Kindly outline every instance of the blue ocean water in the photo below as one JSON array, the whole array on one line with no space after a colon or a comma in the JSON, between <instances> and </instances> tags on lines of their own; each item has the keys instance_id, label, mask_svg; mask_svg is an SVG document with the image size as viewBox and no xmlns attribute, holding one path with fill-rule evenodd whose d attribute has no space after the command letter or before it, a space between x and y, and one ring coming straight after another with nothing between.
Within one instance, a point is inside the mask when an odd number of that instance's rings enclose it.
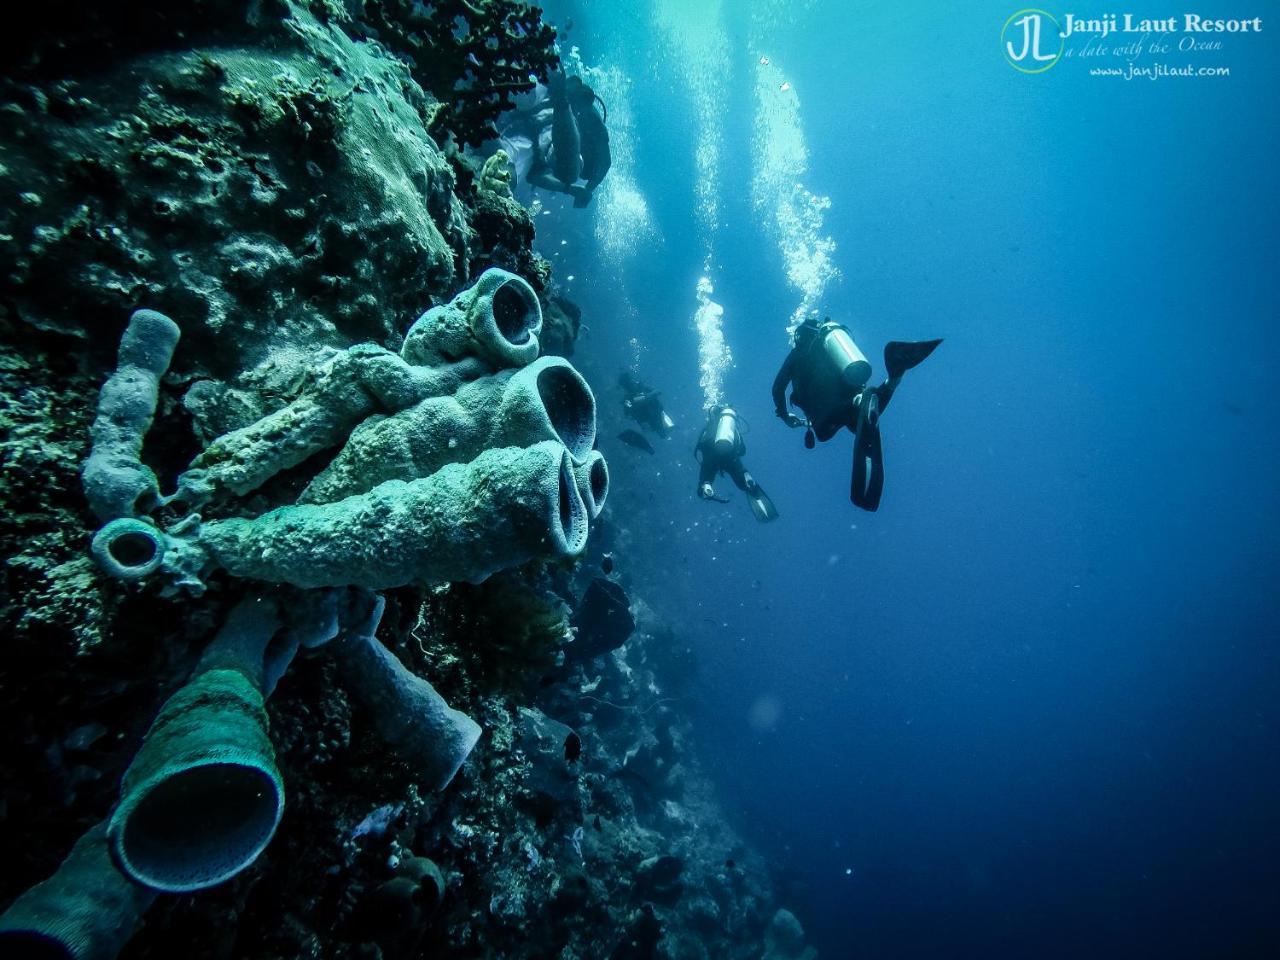
<instances>
[{"instance_id":1,"label":"blue ocean water","mask_svg":"<svg viewBox=\"0 0 1280 960\"><path fill-rule=\"evenodd\" d=\"M588 324L574 359L598 387L622 578L675 625L700 665L688 697L724 802L744 836L765 850L822 957L1260 957L1280 955L1280 629L1280 443L1276 323L1280 320L1280 195L1276 180L1280 24L1259 6L1198 3L1205 17L1263 17L1262 34L1221 36L1222 50L1142 54L1141 62L1229 67L1229 77L1099 78L1077 53L1032 76L1011 68L1000 41L1015 4L666 3L548 3L612 108L616 186L587 215L547 199L537 241ZM878 369L886 340L946 337L941 349L908 377L883 422L888 483L877 514L848 503L849 435L810 451L773 416L769 391L801 293L789 282L774 200L792 201L797 171L805 192L831 201L808 236L831 241L838 278L822 283L815 307L848 325ZM750 422L745 463L774 499L782 519L759 525L725 479L728 506L697 500L692 448L702 421L695 283L710 277L734 364L723 372L723 394ZM661 390L678 429L651 457L612 439L625 426L614 380L628 366ZM1146 4L1134 16L1181 18L1185 10ZM794 164L797 128L809 154Z\"/></svg>"}]
</instances>

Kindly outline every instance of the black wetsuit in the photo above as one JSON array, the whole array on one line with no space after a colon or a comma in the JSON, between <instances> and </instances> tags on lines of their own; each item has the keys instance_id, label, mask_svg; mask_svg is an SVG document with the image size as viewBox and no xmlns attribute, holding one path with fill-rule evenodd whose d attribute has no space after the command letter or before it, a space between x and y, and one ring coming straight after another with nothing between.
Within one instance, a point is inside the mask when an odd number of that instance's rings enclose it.
<instances>
[{"instance_id":1,"label":"black wetsuit","mask_svg":"<svg viewBox=\"0 0 1280 960\"><path fill-rule=\"evenodd\" d=\"M556 75L549 83L549 116L544 116L532 140L534 155L528 178L531 185L573 196L575 208L585 207L612 165L608 133L604 120L595 107L597 98L593 90L576 77L564 78ZM585 186L578 184L579 179L585 180ZM543 133L549 129L549 138Z\"/></svg>"},{"instance_id":2,"label":"black wetsuit","mask_svg":"<svg viewBox=\"0 0 1280 960\"><path fill-rule=\"evenodd\" d=\"M649 428L660 435L665 437L669 431L663 418L664 410L658 391L654 390L647 390L628 397L625 403L625 408L628 415L638 423Z\"/></svg>"},{"instance_id":3,"label":"black wetsuit","mask_svg":"<svg viewBox=\"0 0 1280 960\"><path fill-rule=\"evenodd\" d=\"M795 345L785 359L773 383L772 396L777 415L785 420L789 417L786 393L788 386L792 386L791 403L804 412L818 440L825 442L846 426L855 430L857 416L854 404L857 392L850 388L847 397L840 397L838 403L829 403L825 414L813 408L813 398L805 397L804 386L806 378L811 375L806 369L810 364L822 362L821 334L816 332Z\"/></svg>"},{"instance_id":4,"label":"black wetsuit","mask_svg":"<svg viewBox=\"0 0 1280 960\"><path fill-rule=\"evenodd\" d=\"M746 451L745 443L738 433L734 450L728 456L719 454L715 449L714 443L718 418L710 421L704 428L696 445L695 452L700 460L698 487L700 493L704 485L713 483L719 473L727 474L737 487L745 492L752 492L753 484L741 460Z\"/></svg>"}]
</instances>

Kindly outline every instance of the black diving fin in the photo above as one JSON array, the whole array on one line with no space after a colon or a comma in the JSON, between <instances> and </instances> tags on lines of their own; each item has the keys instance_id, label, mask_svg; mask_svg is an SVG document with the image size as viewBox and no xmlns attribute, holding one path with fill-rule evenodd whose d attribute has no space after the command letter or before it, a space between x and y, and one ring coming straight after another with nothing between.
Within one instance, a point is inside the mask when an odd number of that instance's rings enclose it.
<instances>
[{"instance_id":1,"label":"black diving fin","mask_svg":"<svg viewBox=\"0 0 1280 960\"><path fill-rule=\"evenodd\" d=\"M858 405L858 416L853 449L853 461L850 497L854 505L872 512L876 511L880 503L884 482L883 452L878 417L879 398L874 391L865 391ZM939 341L935 342L919 359L926 358Z\"/></svg>"},{"instance_id":2,"label":"black diving fin","mask_svg":"<svg viewBox=\"0 0 1280 960\"><path fill-rule=\"evenodd\" d=\"M757 520L763 523L778 519L779 513L771 500L757 483L753 492L747 494L748 501Z\"/></svg>"},{"instance_id":3,"label":"black diving fin","mask_svg":"<svg viewBox=\"0 0 1280 960\"><path fill-rule=\"evenodd\" d=\"M892 381L898 379L908 370L918 365L930 356L933 351L943 342L940 338L935 340L908 342L894 341L887 343L884 349L884 358L887 375Z\"/></svg>"}]
</instances>

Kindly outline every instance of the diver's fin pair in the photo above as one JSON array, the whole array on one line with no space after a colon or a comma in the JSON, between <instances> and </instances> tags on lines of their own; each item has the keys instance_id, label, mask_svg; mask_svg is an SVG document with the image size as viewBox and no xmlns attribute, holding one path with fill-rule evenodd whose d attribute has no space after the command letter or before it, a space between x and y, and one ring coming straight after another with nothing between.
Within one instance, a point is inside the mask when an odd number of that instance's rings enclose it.
<instances>
[{"instance_id":1,"label":"diver's fin pair","mask_svg":"<svg viewBox=\"0 0 1280 960\"><path fill-rule=\"evenodd\" d=\"M754 490L746 495L751 509L757 520L763 523L778 519L779 513L771 500L759 485L755 483Z\"/></svg>"},{"instance_id":2,"label":"diver's fin pair","mask_svg":"<svg viewBox=\"0 0 1280 960\"><path fill-rule=\"evenodd\" d=\"M884 351L884 357L887 376L892 380L899 378L908 370L918 365L930 356L933 351L943 342L940 338L934 340L910 342L892 341L886 344Z\"/></svg>"},{"instance_id":3,"label":"diver's fin pair","mask_svg":"<svg viewBox=\"0 0 1280 960\"><path fill-rule=\"evenodd\" d=\"M883 456L878 414L879 410L879 398L876 391L868 390L861 395L858 404L858 415L853 448L853 461L850 497L854 505L869 511L876 511L880 503L884 482ZM924 359L940 341L936 341L917 361Z\"/></svg>"}]
</instances>

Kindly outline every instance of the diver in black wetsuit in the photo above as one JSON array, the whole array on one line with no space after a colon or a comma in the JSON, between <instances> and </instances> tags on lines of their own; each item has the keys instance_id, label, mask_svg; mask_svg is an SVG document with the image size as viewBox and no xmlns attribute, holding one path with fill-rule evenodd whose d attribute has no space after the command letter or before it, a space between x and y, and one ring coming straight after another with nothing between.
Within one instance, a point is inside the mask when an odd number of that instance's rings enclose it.
<instances>
[{"instance_id":1,"label":"diver in black wetsuit","mask_svg":"<svg viewBox=\"0 0 1280 960\"><path fill-rule=\"evenodd\" d=\"M586 207L611 166L611 152L606 124L607 110L598 96L580 77L553 73L547 82L548 98L534 110L536 128L531 138L532 158L527 177L529 183L548 190L565 193L573 197L575 208ZM598 102L601 107L603 115L595 109Z\"/></svg>"},{"instance_id":2,"label":"diver in black wetsuit","mask_svg":"<svg viewBox=\"0 0 1280 960\"><path fill-rule=\"evenodd\" d=\"M623 409L625 414L641 425L647 427L664 439L669 437L674 426L674 422L664 409L659 392L646 384L638 377L629 371L624 370L619 377L619 383L624 392Z\"/></svg>"},{"instance_id":3,"label":"diver in black wetsuit","mask_svg":"<svg viewBox=\"0 0 1280 960\"><path fill-rule=\"evenodd\" d=\"M741 459L746 450L740 427L741 423L739 416L731 407L719 405L711 409L694 451L700 465L697 495L704 499L727 503L727 499L717 496L712 485L718 474L727 474L738 488L746 493L753 513L760 522L768 522L778 518L778 513L772 502L744 466Z\"/></svg>"},{"instance_id":4,"label":"diver in black wetsuit","mask_svg":"<svg viewBox=\"0 0 1280 960\"><path fill-rule=\"evenodd\" d=\"M879 419L906 371L924 361L942 341L888 342L884 352L887 377L879 387L866 387L873 369L854 342L847 329L827 318L819 324L816 314L808 317L795 331L793 347L775 378L772 391L776 414L790 427L808 426L804 446L812 448L816 440L827 441L843 427L848 427L855 437L850 499L855 505L872 512L878 508L883 488L884 472ZM790 403L805 412L806 420L788 411L786 389L792 387Z\"/></svg>"}]
</instances>

